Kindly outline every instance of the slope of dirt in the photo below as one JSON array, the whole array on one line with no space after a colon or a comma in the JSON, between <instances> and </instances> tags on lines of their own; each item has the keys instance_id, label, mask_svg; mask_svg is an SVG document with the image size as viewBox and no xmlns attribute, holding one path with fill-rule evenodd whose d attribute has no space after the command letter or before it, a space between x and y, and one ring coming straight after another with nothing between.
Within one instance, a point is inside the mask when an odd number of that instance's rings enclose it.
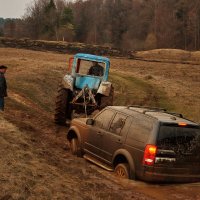
<instances>
[{"instance_id":1,"label":"slope of dirt","mask_svg":"<svg viewBox=\"0 0 200 200\"><path fill-rule=\"evenodd\" d=\"M122 199L126 196L128 200L130 196L138 199L141 195L139 192L129 191L124 187L114 183L96 170L88 163L87 163L82 159L76 159L67 153L56 144L57 137L50 138L46 136L38 137L31 134L30 136L30 131L21 131L10 123L1 119L0 141L1 149L0 159L1 169L0 186L1 190L0 194L0 198L15 199L95 199L108 197L111 199ZM143 199L152 199L146 197ZM121 190L120 194L117 190Z\"/></svg>"},{"instance_id":2,"label":"slope of dirt","mask_svg":"<svg viewBox=\"0 0 200 200\"><path fill-rule=\"evenodd\" d=\"M101 169L93 164L87 162L83 159L71 155L67 146L65 136L68 127L61 127L54 125L52 117L57 86L66 70L66 60L71 56L45 52L40 52L14 49L0 48L0 63L8 66L7 77L9 89L5 112L0 114L0 199L145 199L200 199L199 192L200 187L199 183L192 184L166 185L148 184L138 181L123 180L116 178L113 174ZM188 113L189 108L185 106L183 110L187 116L191 115L196 121L200 119L199 114L199 77L200 73L199 68L193 66L173 65L159 65L154 63L147 66L145 62L122 59L111 59L112 64L111 77L113 80L117 91L115 98L117 104L132 103L129 99L119 99L124 92L123 82L128 74L130 78L124 83L129 87L133 86L134 93L130 98L135 98L134 94L139 96L137 102L143 101L143 103L152 104L155 96L159 104L161 99L157 91L163 90L167 103L173 104L175 111L180 111L182 105L192 102L190 109L193 112ZM188 88L182 97L179 92L183 91ZM154 96L149 95L149 90ZM119 85L119 78L122 83Z\"/></svg>"},{"instance_id":3,"label":"slope of dirt","mask_svg":"<svg viewBox=\"0 0 200 200\"><path fill-rule=\"evenodd\" d=\"M111 179L106 177L107 173L99 172L96 167L87 162L83 159L72 156L68 151L68 150L65 138L66 127L58 127L53 124L51 117L47 116L45 111L42 111L36 107L34 103L21 96L12 94L10 98L10 110L7 110L4 116L0 115L0 144L1 148L0 153L0 169L1 173L0 182L0 198L5 199L108 199L123 199L125 196L127 200L132 198L137 199L152 199L148 195L144 195L136 190L137 191L129 191L127 187L116 183ZM23 103L23 105L18 106L19 101L20 99ZM27 110L31 108L32 114ZM12 106L17 106L16 108Z\"/></svg>"}]
</instances>

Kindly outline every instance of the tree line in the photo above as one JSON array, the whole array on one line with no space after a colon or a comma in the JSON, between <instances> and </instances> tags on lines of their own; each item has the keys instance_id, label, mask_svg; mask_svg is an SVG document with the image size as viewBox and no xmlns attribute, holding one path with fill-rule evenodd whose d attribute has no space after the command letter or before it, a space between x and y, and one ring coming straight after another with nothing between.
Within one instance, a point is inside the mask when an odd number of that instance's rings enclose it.
<instances>
[{"instance_id":1,"label":"tree line","mask_svg":"<svg viewBox=\"0 0 200 200\"><path fill-rule=\"evenodd\" d=\"M139 50L159 48L175 48L191 50L199 50L200 46L200 0L189 0L78 0L74 1L56 0L33 0L31 4L28 6L24 15L21 19L4 19L0 18L0 36L46 40L66 41L105 45L127 50Z\"/></svg>"}]
</instances>

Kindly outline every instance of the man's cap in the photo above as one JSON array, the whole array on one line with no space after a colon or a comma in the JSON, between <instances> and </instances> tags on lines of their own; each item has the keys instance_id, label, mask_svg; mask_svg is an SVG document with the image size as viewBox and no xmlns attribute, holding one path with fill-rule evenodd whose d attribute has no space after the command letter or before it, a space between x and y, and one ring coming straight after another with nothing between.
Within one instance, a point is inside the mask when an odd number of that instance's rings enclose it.
<instances>
[{"instance_id":1,"label":"man's cap","mask_svg":"<svg viewBox=\"0 0 200 200\"><path fill-rule=\"evenodd\" d=\"M1 64L0 69L7 69L7 66L2 65Z\"/></svg>"}]
</instances>

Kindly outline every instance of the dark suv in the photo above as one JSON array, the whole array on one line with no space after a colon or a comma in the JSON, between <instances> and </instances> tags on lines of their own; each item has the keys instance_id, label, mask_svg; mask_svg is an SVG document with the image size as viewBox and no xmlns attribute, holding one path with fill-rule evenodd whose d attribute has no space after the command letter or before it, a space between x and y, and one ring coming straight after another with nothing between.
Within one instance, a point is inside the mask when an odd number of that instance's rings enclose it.
<instances>
[{"instance_id":1,"label":"dark suv","mask_svg":"<svg viewBox=\"0 0 200 200\"><path fill-rule=\"evenodd\" d=\"M192 182L200 180L200 127L198 124L186 119L180 114L168 112L164 109L134 106L108 106L92 118L77 118L73 120L67 134L67 138L69 142L72 153L83 157L88 160L108 170L113 171L120 177L135 179L139 179L147 181L178 182Z\"/></svg>"}]
</instances>

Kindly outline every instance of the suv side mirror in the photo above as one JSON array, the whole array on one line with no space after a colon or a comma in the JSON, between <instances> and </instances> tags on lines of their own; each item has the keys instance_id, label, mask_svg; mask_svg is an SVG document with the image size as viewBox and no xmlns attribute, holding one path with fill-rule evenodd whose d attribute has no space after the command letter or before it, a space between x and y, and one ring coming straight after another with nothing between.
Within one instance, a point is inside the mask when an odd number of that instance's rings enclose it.
<instances>
[{"instance_id":1,"label":"suv side mirror","mask_svg":"<svg viewBox=\"0 0 200 200\"><path fill-rule=\"evenodd\" d=\"M90 118L86 120L86 124L89 125L93 125L94 123L94 119Z\"/></svg>"}]
</instances>

